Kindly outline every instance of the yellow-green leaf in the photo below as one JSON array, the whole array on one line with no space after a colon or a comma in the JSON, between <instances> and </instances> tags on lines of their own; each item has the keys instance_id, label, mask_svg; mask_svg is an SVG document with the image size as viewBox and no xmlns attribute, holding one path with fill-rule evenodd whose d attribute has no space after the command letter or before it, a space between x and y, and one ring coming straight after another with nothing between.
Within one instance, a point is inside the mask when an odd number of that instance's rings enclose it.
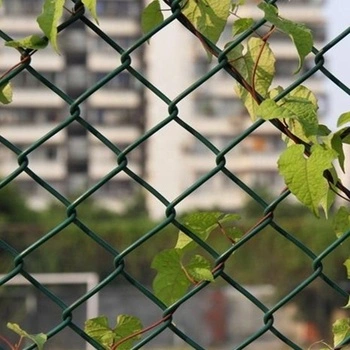
<instances>
[{"instance_id":1,"label":"yellow-green leaf","mask_svg":"<svg viewBox=\"0 0 350 350\"><path fill-rule=\"evenodd\" d=\"M187 277L182 267L181 260L183 253L181 249L166 249L155 256L152 262L151 267L157 270L157 274L153 282L153 288L156 296L167 305L170 305L178 300L185 294L190 284L190 281Z\"/></svg>"},{"instance_id":2,"label":"yellow-green leaf","mask_svg":"<svg viewBox=\"0 0 350 350\"><path fill-rule=\"evenodd\" d=\"M224 29L229 15L232 3L231 0L187 0L183 9L183 13L200 33L214 43L216 43Z\"/></svg>"},{"instance_id":3,"label":"yellow-green leaf","mask_svg":"<svg viewBox=\"0 0 350 350\"><path fill-rule=\"evenodd\" d=\"M59 53L57 42L57 29L58 23L63 13L63 8L66 0L45 0L43 7L42 12L37 18L37 23L38 21L39 26L45 35L49 40L53 48Z\"/></svg>"},{"instance_id":4,"label":"yellow-green leaf","mask_svg":"<svg viewBox=\"0 0 350 350\"><path fill-rule=\"evenodd\" d=\"M261 103L257 109L257 115L266 120L275 119L296 119L302 126L306 137L318 134L318 120L316 110L313 104L308 100L301 98L296 98L293 100L287 100L284 104L279 106L274 100L267 99Z\"/></svg>"},{"instance_id":5,"label":"yellow-green leaf","mask_svg":"<svg viewBox=\"0 0 350 350\"><path fill-rule=\"evenodd\" d=\"M194 280L199 282L202 281L214 281L214 279L213 275L211 271L211 267L210 262L203 257L199 255L195 255L191 260L187 266L185 267L188 272Z\"/></svg>"},{"instance_id":6,"label":"yellow-green leaf","mask_svg":"<svg viewBox=\"0 0 350 350\"><path fill-rule=\"evenodd\" d=\"M129 315L118 315L116 325L114 329L115 336L115 341L117 342L137 332L141 331L143 327L141 321L137 317ZM118 350L127 350L131 349L134 342L142 337L138 335L124 342L118 346Z\"/></svg>"},{"instance_id":7,"label":"yellow-green leaf","mask_svg":"<svg viewBox=\"0 0 350 350\"><path fill-rule=\"evenodd\" d=\"M35 334L29 334L21 328L18 324L9 322L8 324L7 322L7 328L13 331L21 337L29 339L34 343L36 344L39 350L43 350L43 347L47 340L47 336L43 333Z\"/></svg>"},{"instance_id":8,"label":"yellow-green leaf","mask_svg":"<svg viewBox=\"0 0 350 350\"><path fill-rule=\"evenodd\" d=\"M257 6L264 11L264 15L265 19L275 26L281 31L289 35L295 46L297 50L299 58L299 64L295 73L299 72L306 56L311 52L313 44L313 39L312 34L310 29L303 24L297 23L283 18L278 15L278 10L274 5L262 2Z\"/></svg>"},{"instance_id":9,"label":"yellow-green leaf","mask_svg":"<svg viewBox=\"0 0 350 350\"><path fill-rule=\"evenodd\" d=\"M2 85L0 87L0 103L4 104L8 104L12 102L13 93L12 91L12 87L10 83L6 83L8 84Z\"/></svg>"},{"instance_id":10,"label":"yellow-green leaf","mask_svg":"<svg viewBox=\"0 0 350 350\"><path fill-rule=\"evenodd\" d=\"M347 274L347 278L350 279L350 258L346 260L344 264L345 268L346 266Z\"/></svg>"},{"instance_id":11,"label":"yellow-green leaf","mask_svg":"<svg viewBox=\"0 0 350 350\"><path fill-rule=\"evenodd\" d=\"M314 145L311 149L311 154L309 158L306 158L304 154L304 145L292 145L285 150L281 155L278 161L278 167L281 174L284 178L286 184L290 190L299 200L302 203L313 211L316 216L319 216L319 207L324 205L325 202L329 207L328 199L329 185L323 174L325 170L332 168L332 161L338 156L334 150L326 149L319 145Z\"/></svg>"},{"instance_id":12,"label":"yellow-green leaf","mask_svg":"<svg viewBox=\"0 0 350 350\"><path fill-rule=\"evenodd\" d=\"M36 50L45 48L48 44L48 40L45 38L41 37L37 35L31 35L21 39L13 41L9 41L5 43L5 46L17 48L24 48Z\"/></svg>"},{"instance_id":13,"label":"yellow-green leaf","mask_svg":"<svg viewBox=\"0 0 350 350\"><path fill-rule=\"evenodd\" d=\"M272 82L275 71L275 57L268 44L261 39L252 37L249 40L247 44L247 52L238 59L234 60L232 64L253 89L263 97L267 97L269 88ZM244 87L239 84L237 84L235 89L237 94L243 101L253 121L257 120L257 111L258 105L251 93ZM239 53L235 53L236 56Z\"/></svg>"},{"instance_id":14,"label":"yellow-green leaf","mask_svg":"<svg viewBox=\"0 0 350 350\"><path fill-rule=\"evenodd\" d=\"M142 31L145 35L146 34L155 28L164 21L164 17L162 12L160 6L159 0L154 0L143 10L141 18L141 25Z\"/></svg>"},{"instance_id":15,"label":"yellow-green leaf","mask_svg":"<svg viewBox=\"0 0 350 350\"><path fill-rule=\"evenodd\" d=\"M236 20L235 20L232 27L232 35L235 36L245 31L251 27L254 23L254 20L251 18L240 18Z\"/></svg>"},{"instance_id":16,"label":"yellow-green leaf","mask_svg":"<svg viewBox=\"0 0 350 350\"><path fill-rule=\"evenodd\" d=\"M337 123L337 127L343 126L345 124L350 122L350 112L346 112L346 113L341 114L339 118L338 119Z\"/></svg>"},{"instance_id":17,"label":"yellow-green leaf","mask_svg":"<svg viewBox=\"0 0 350 350\"><path fill-rule=\"evenodd\" d=\"M343 319L339 319L333 324L332 328L334 339L334 344L335 348L337 346L347 338L350 336L350 318L345 318Z\"/></svg>"},{"instance_id":18,"label":"yellow-green leaf","mask_svg":"<svg viewBox=\"0 0 350 350\"><path fill-rule=\"evenodd\" d=\"M349 209L343 206L341 206L338 210L334 216L332 224L336 235L339 239L343 234L349 230L350 230L350 213Z\"/></svg>"},{"instance_id":19,"label":"yellow-green leaf","mask_svg":"<svg viewBox=\"0 0 350 350\"><path fill-rule=\"evenodd\" d=\"M82 0L82 2L84 5L89 11L96 22L97 24L98 22L98 18L96 10L96 0Z\"/></svg>"},{"instance_id":20,"label":"yellow-green leaf","mask_svg":"<svg viewBox=\"0 0 350 350\"><path fill-rule=\"evenodd\" d=\"M109 327L108 322L108 318L105 316L98 316L100 317L93 318L86 321L85 324L84 331L92 338L102 345L106 347L111 347L115 340L115 335L112 329Z\"/></svg>"}]
</instances>

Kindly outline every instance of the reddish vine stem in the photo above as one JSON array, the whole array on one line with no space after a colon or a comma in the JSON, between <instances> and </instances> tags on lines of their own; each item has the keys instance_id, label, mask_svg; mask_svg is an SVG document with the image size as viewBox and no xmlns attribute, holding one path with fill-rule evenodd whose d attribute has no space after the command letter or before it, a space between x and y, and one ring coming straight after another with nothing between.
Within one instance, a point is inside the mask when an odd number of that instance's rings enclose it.
<instances>
[{"instance_id":1,"label":"reddish vine stem","mask_svg":"<svg viewBox=\"0 0 350 350\"><path fill-rule=\"evenodd\" d=\"M11 67L0 76L0 79L2 79L7 75L13 71L15 69L24 63L28 60L29 60L31 55L27 55L22 57L21 56L21 60L13 66Z\"/></svg>"},{"instance_id":2,"label":"reddish vine stem","mask_svg":"<svg viewBox=\"0 0 350 350\"><path fill-rule=\"evenodd\" d=\"M187 29L198 38L207 51L213 55L214 57L218 58L219 54L207 43L207 39L201 34L187 18L186 16L181 13L177 16L177 20ZM241 84L251 95L258 105L264 100L259 94L243 77L237 70L237 69L228 62L225 68L229 71L239 84ZM293 141L294 143L304 145L305 147L305 155L308 156L310 155L310 150L309 152L310 145L302 140L297 136L290 131L280 120L276 119L271 119L270 122L280 131ZM327 169L324 173L325 178L342 192L350 199L350 190L343 186L340 180L335 181L331 174ZM341 138L343 139L350 134L350 128L348 128L342 133ZM171 8L172 0L162 0ZM335 194L339 195L338 193Z\"/></svg>"},{"instance_id":3,"label":"reddish vine stem","mask_svg":"<svg viewBox=\"0 0 350 350\"><path fill-rule=\"evenodd\" d=\"M255 63L254 64L252 75L251 83L252 89L252 96L255 101L259 100L258 99L256 95L255 95L257 91L255 85L255 80L259 63L263 52L266 46L267 42L267 41L274 31L275 27L273 24L270 29L262 38L263 43L259 51L257 59Z\"/></svg>"},{"instance_id":4,"label":"reddish vine stem","mask_svg":"<svg viewBox=\"0 0 350 350\"><path fill-rule=\"evenodd\" d=\"M120 340L112 346L110 350L117 350L120 345L129 340L135 337L143 334L153 329L170 318L171 316L172 318L173 313L170 313L161 319L147 327L128 336Z\"/></svg>"},{"instance_id":5,"label":"reddish vine stem","mask_svg":"<svg viewBox=\"0 0 350 350\"><path fill-rule=\"evenodd\" d=\"M11 343L4 337L0 335L0 341L1 341L8 346L11 350L15 350L15 349Z\"/></svg>"}]
</instances>

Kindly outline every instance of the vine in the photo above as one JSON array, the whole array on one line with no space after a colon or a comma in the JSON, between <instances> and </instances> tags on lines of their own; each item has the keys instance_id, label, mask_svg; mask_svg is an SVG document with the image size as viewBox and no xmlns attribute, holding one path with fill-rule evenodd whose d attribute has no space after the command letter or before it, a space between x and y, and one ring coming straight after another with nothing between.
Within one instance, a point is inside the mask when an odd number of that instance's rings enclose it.
<instances>
[{"instance_id":1,"label":"vine","mask_svg":"<svg viewBox=\"0 0 350 350\"><path fill-rule=\"evenodd\" d=\"M319 122L317 97L306 87L301 85L291 90L285 90L280 86L273 86L276 59L268 41L276 31L282 32L291 39L297 52L299 61L294 73L300 71L307 56L311 53L313 46L312 32L304 25L279 16L278 7L265 1L257 5L268 25L265 35L256 34L255 19L239 17L239 8L245 5L245 1L218 0L186 0L180 1L162 0L177 15L177 20L199 40L208 54L225 61L224 69L236 79L235 90L248 112L252 121L262 119L270 122L282 133L286 146L278 161L278 168L288 188L302 204L310 209L316 216L320 216L320 208L328 216L337 196L348 202L350 201L350 191L343 186L336 171L336 163L344 173L345 156L343 146L350 143L350 127L344 126L350 122L350 112L343 113L338 119L337 130L333 132ZM217 273L232 253L228 254L216 267L206 258L196 253L197 248L206 242L210 235L219 234L233 247L245 234L236 227L239 215L216 212L197 212L186 217L174 247L160 252L155 256L151 266L157 272L153 284L154 294L167 306L172 305L184 296L190 287L214 282ZM37 50L44 49L49 44L59 53L57 40L59 23L65 9L65 0L44 0L42 12L37 18L38 25L44 35L30 35L22 39L7 41L5 45L17 49L21 55L20 62L1 75L0 96L0 103L5 104L11 103L13 94L11 84L6 77L23 63ZM129 315L118 315L114 328L110 327L108 319L104 316L85 321L85 332L105 348L127 350L145 333L170 318L171 314L145 329L139 319ZM152 33L164 20L160 0L154 0L144 9L141 19L141 26L144 34ZM342 205L335 213L333 219L335 234L340 237L350 229L350 210ZM350 334L350 319L336 320L333 327L334 339L334 349L340 349ZM4 338L0 338L10 349L19 350L23 338L29 338L42 350L46 335L31 336L14 324L7 326L21 336L19 343L13 346ZM228 22L230 15L234 17L232 28L233 40L225 45L224 52L218 51L215 46ZM85 7L97 24L96 0L82 0L76 2L72 15ZM248 30L253 35L243 44L236 39ZM344 264L350 279L350 257Z\"/></svg>"}]
</instances>

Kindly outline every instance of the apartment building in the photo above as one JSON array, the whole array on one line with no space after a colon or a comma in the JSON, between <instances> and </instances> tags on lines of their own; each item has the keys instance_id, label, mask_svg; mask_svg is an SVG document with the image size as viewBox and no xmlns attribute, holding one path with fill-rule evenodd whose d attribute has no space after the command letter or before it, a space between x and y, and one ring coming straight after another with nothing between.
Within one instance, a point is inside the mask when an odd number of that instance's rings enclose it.
<instances>
[{"instance_id":1,"label":"apartment building","mask_svg":"<svg viewBox=\"0 0 350 350\"><path fill-rule=\"evenodd\" d=\"M28 150L29 167L59 191L67 195L77 195L97 183L107 174L118 166L116 154L78 122L74 121L36 149L31 149L32 145L70 115L69 107L64 100L24 70L13 81L15 93L13 104L2 106L0 118L1 135L7 138L22 151ZM234 81L224 72L220 72L183 99L181 94L215 64L215 59L210 64L206 54L196 38L174 21L153 37L150 44L132 53L132 66L141 72L171 100L176 99L180 118L198 131L221 151L251 123L241 103L234 94ZM139 147L128 155L128 166L136 173L142 176L171 203L200 178L207 175L216 165L215 155L191 134L172 120L149 139L143 147ZM122 151L145 131L169 117L168 105L125 70L79 105L80 115ZM60 33L59 37L62 54L58 55L49 48L33 55L32 66L49 81L53 82L70 98L75 99L94 84L121 65L119 53L84 25L77 23ZM241 181L250 186L261 186L279 191L283 188L283 182L277 173L276 160L283 145L280 136L272 126L266 123L226 155L226 166ZM98 12L101 28L123 48L128 48L140 35L140 10L145 6L142 0L98 0ZM245 193L224 174L218 173L178 204L177 211L217 207L231 211L240 206L246 197ZM35 17L40 11L42 0L4 1L0 14L1 30L15 39L37 31ZM280 10L286 17L305 23L312 28L317 44L324 40L325 32L322 1L279 0ZM121 210L125 204L140 188L136 182L121 171L95 193L94 198L117 210ZM297 65L297 55L292 43L278 32L271 39L271 45L277 57L275 85L287 86ZM26 174L21 172L16 181L26 193L32 205L41 208L53 198ZM0 145L0 174L5 177L18 168L17 156L5 146ZM19 55L14 49L0 47L0 71L4 71L19 61ZM321 77L317 74L307 82L317 94L323 109L326 101ZM165 205L148 194L147 203L151 215L158 218L164 215ZM261 19L261 13L256 7L256 1L248 1L240 15ZM227 30L218 46L230 40L230 29ZM310 60L306 62L304 69L308 69L314 63Z\"/></svg>"},{"instance_id":2,"label":"apartment building","mask_svg":"<svg viewBox=\"0 0 350 350\"><path fill-rule=\"evenodd\" d=\"M175 23L155 35L147 52L150 79L172 99L180 99L178 106L180 118L193 127L215 145L219 150L223 150L252 123L241 101L237 99L234 90L234 80L225 72L219 72L185 98L181 99L182 93L219 62L214 58L210 64L207 56L197 38ZM170 201L181 202L176 206L177 210L185 210L219 208L226 210L236 210L247 198L246 193L224 174L218 173L183 200L180 193L208 174L216 167L216 155L189 133L174 122L157 135L149 147L148 172L150 179L159 190ZM272 125L266 123L225 155L226 167L241 181L249 186L279 192L284 188L284 183L277 171L277 158L284 146L280 135ZM293 20L305 23L313 32L316 47L320 47L325 38L324 15L322 9L323 1L318 0L300 1L283 1L278 1L281 15ZM269 38L270 45L276 56L276 78L272 85L288 86L295 77L293 73L298 65L297 53L291 41L284 35L277 31ZM167 116L167 110L163 102L151 94L147 94L148 108L148 125L152 126ZM317 93L322 114L327 105L322 79L318 73L304 84ZM250 0L240 9L239 16L260 19L263 13L256 7L257 1ZM149 206L156 217L164 215L164 205L154 198L150 198ZM231 28L229 25L217 46L223 48L224 44L232 40ZM305 63L301 74L312 67L314 58L310 57ZM163 151L168 148L168 155Z\"/></svg>"},{"instance_id":3,"label":"apartment building","mask_svg":"<svg viewBox=\"0 0 350 350\"><path fill-rule=\"evenodd\" d=\"M63 129L36 149L31 150L28 154L29 166L32 170L57 190L69 196L76 196L97 183L107 174L118 166L117 155L77 121L73 121L68 127ZM75 99L96 83L121 65L120 54L85 25L78 21L59 34L60 55L49 48L34 54L31 65L39 73L55 85L71 99ZM0 118L1 134L8 139L22 151L30 149L34 143L70 116L69 106L66 101L25 70L13 79L14 94L13 103L2 107ZM104 86L79 105L80 117L93 125L102 135L110 140L119 150L123 150L141 134L144 128L144 93L138 81L125 69ZM140 34L139 19L142 3L135 0L99 0L98 10L101 27L109 37L125 50ZM1 10L1 30L12 38L17 39L39 31L35 18L40 12L43 2L39 0L5 1ZM98 191L94 198L117 210L122 209L126 199L134 194L134 183L122 172L115 176ZM27 195L32 205L38 208L45 206L52 198L47 191L38 185L24 172L17 177L17 182ZM0 176L7 176L18 167L17 156L2 145L0 153ZM4 71L19 62L19 54L12 48L1 47L0 52L0 70ZM140 175L144 174L143 150L142 147L128 155L129 166ZM132 67L139 70L143 69L142 49L132 55Z\"/></svg>"}]
</instances>

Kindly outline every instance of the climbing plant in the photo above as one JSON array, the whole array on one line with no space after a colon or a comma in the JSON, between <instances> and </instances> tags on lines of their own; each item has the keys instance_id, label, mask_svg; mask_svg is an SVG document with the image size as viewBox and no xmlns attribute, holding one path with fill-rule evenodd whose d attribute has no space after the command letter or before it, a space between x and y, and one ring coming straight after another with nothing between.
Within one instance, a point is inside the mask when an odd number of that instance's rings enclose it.
<instances>
[{"instance_id":1,"label":"climbing plant","mask_svg":"<svg viewBox=\"0 0 350 350\"><path fill-rule=\"evenodd\" d=\"M346 155L342 146L350 143L350 112L345 112L338 117L337 130L333 131L319 121L318 112L319 108L316 96L310 89L302 85L285 88L274 85L276 58L269 42L276 32L282 33L293 42L299 60L294 73L300 72L306 57L313 51L313 38L311 30L303 24L295 22L281 16L274 1L261 2L256 6L261 11L264 23L263 31L257 29L262 27L252 18L240 17L240 9L245 5L245 1L219 0L153 0L143 11L141 21L143 33L152 46L152 35L158 31L165 20L164 13L171 11L182 25L198 38L210 60L216 57L223 67L235 80L235 94L240 98L253 122L271 122L280 132L286 146L278 160L278 168L289 191L317 217L323 215L333 221L335 234L340 237L350 229L350 211L345 205L335 206L336 197L348 202L350 198L350 191L342 184L337 170L344 172ZM240 240L248 234L240 229L238 223L241 218L238 214L214 211L193 213L183 218L175 246L160 252L155 256L151 266L156 272L153 284L153 289L160 302L167 306L174 305L192 287L210 284L215 280L226 260L230 258ZM73 9L69 8L65 0L45 0L36 21L43 35L33 34L18 40L7 41L5 45L20 51L22 63L37 50L41 50L50 45L59 55L60 49L57 39L59 32L58 27L65 10L72 13L86 9L98 25L97 0L77 0ZM118 315L115 324L111 327L105 315L85 321L85 333L106 349L130 349L142 334L152 329L172 315L168 314L163 319L145 328L139 319L130 315ZM197 253L198 241L202 245L213 235L227 243L228 248L220 263L215 266L204 256ZM342 319L334 323L334 348L339 349L350 334L350 319ZM18 64L1 75L0 100L2 104L11 104L13 92L9 76ZM224 45L223 52L215 49L224 29L232 24L232 40ZM36 342L39 348L43 348L44 336L36 337L29 336L16 325L10 324L10 328L20 335ZM350 278L350 258L345 263Z\"/></svg>"}]
</instances>

